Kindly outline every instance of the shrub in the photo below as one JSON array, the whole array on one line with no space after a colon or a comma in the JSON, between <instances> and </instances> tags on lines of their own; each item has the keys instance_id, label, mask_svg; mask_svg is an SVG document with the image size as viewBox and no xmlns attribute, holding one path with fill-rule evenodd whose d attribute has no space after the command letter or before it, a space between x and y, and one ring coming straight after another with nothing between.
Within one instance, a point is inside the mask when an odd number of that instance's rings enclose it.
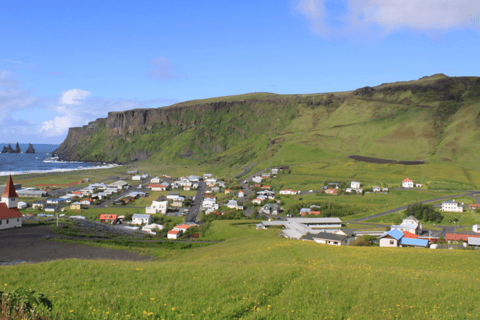
<instances>
[{"instance_id":1,"label":"shrub","mask_svg":"<svg viewBox=\"0 0 480 320\"><path fill-rule=\"evenodd\" d=\"M42 293L36 292L36 291L20 288L10 292L0 292L0 318L3 319L33 320L48 319L60 319L60 315L58 314L54 317L42 315L38 308L39 306L43 305L46 309L47 314L52 310L52 302Z\"/></svg>"}]
</instances>

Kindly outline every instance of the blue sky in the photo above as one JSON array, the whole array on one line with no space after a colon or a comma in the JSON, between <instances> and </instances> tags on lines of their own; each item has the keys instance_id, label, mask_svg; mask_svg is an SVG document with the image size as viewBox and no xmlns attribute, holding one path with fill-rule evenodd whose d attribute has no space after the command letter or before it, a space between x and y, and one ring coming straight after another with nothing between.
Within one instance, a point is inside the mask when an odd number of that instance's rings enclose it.
<instances>
[{"instance_id":1,"label":"blue sky","mask_svg":"<svg viewBox=\"0 0 480 320\"><path fill-rule=\"evenodd\" d=\"M436 73L444 73L450 76L480 76L480 0L309 0L212 2L202 1L16 1L4 0L0 6L0 132L3 136L0 142L61 143L66 136L69 127L83 125L111 112L139 108L156 108L188 100L253 92L296 93L310 93L343 91L390 82L415 79Z\"/></svg>"}]
</instances>

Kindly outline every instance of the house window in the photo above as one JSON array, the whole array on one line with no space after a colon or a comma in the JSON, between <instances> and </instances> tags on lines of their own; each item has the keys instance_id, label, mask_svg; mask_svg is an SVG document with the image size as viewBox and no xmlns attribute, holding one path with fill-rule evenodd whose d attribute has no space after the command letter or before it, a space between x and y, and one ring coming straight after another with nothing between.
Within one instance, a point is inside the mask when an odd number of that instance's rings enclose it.
<instances>
[{"instance_id":1,"label":"house window","mask_svg":"<svg viewBox=\"0 0 480 320\"><path fill-rule=\"evenodd\" d=\"M390 245L394 245L395 244L394 240L390 240Z\"/></svg>"},{"instance_id":2,"label":"house window","mask_svg":"<svg viewBox=\"0 0 480 320\"><path fill-rule=\"evenodd\" d=\"M7 219L6 222L7 225L9 223L9 219Z\"/></svg>"},{"instance_id":3,"label":"house window","mask_svg":"<svg viewBox=\"0 0 480 320\"><path fill-rule=\"evenodd\" d=\"M19 218L17 218L17 222L19 222Z\"/></svg>"}]
</instances>

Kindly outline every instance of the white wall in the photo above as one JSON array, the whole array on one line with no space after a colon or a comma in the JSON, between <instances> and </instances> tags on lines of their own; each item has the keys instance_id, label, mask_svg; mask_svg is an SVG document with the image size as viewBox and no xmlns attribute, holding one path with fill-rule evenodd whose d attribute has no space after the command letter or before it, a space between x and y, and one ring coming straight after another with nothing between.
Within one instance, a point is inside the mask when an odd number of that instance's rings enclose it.
<instances>
[{"instance_id":1,"label":"white wall","mask_svg":"<svg viewBox=\"0 0 480 320\"><path fill-rule=\"evenodd\" d=\"M20 216L19 218L15 218L1 219L0 222L0 230L3 229L7 229L17 227L22 227L22 219ZM7 223L8 220L8 225Z\"/></svg>"},{"instance_id":2,"label":"white wall","mask_svg":"<svg viewBox=\"0 0 480 320\"><path fill-rule=\"evenodd\" d=\"M380 241L379 246L382 247L397 247L398 245L398 244L397 240L390 238L381 238ZM393 241L393 244L389 243L392 241Z\"/></svg>"}]
</instances>

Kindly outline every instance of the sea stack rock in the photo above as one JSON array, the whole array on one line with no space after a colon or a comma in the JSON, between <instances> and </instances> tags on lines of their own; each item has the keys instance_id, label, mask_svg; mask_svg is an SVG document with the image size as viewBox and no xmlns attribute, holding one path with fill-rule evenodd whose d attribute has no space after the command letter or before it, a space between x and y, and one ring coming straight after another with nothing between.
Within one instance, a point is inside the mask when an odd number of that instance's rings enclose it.
<instances>
[{"instance_id":1,"label":"sea stack rock","mask_svg":"<svg viewBox=\"0 0 480 320\"><path fill-rule=\"evenodd\" d=\"M8 146L4 146L3 151L2 149L2 153L14 153L14 151L10 144Z\"/></svg>"},{"instance_id":2,"label":"sea stack rock","mask_svg":"<svg viewBox=\"0 0 480 320\"><path fill-rule=\"evenodd\" d=\"M32 144L30 143L28 148L26 152L28 154L35 154L35 150Z\"/></svg>"},{"instance_id":3,"label":"sea stack rock","mask_svg":"<svg viewBox=\"0 0 480 320\"><path fill-rule=\"evenodd\" d=\"M15 153L21 153L21 150L19 146L19 143L17 142L15 150Z\"/></svg>"}]
</instances>

